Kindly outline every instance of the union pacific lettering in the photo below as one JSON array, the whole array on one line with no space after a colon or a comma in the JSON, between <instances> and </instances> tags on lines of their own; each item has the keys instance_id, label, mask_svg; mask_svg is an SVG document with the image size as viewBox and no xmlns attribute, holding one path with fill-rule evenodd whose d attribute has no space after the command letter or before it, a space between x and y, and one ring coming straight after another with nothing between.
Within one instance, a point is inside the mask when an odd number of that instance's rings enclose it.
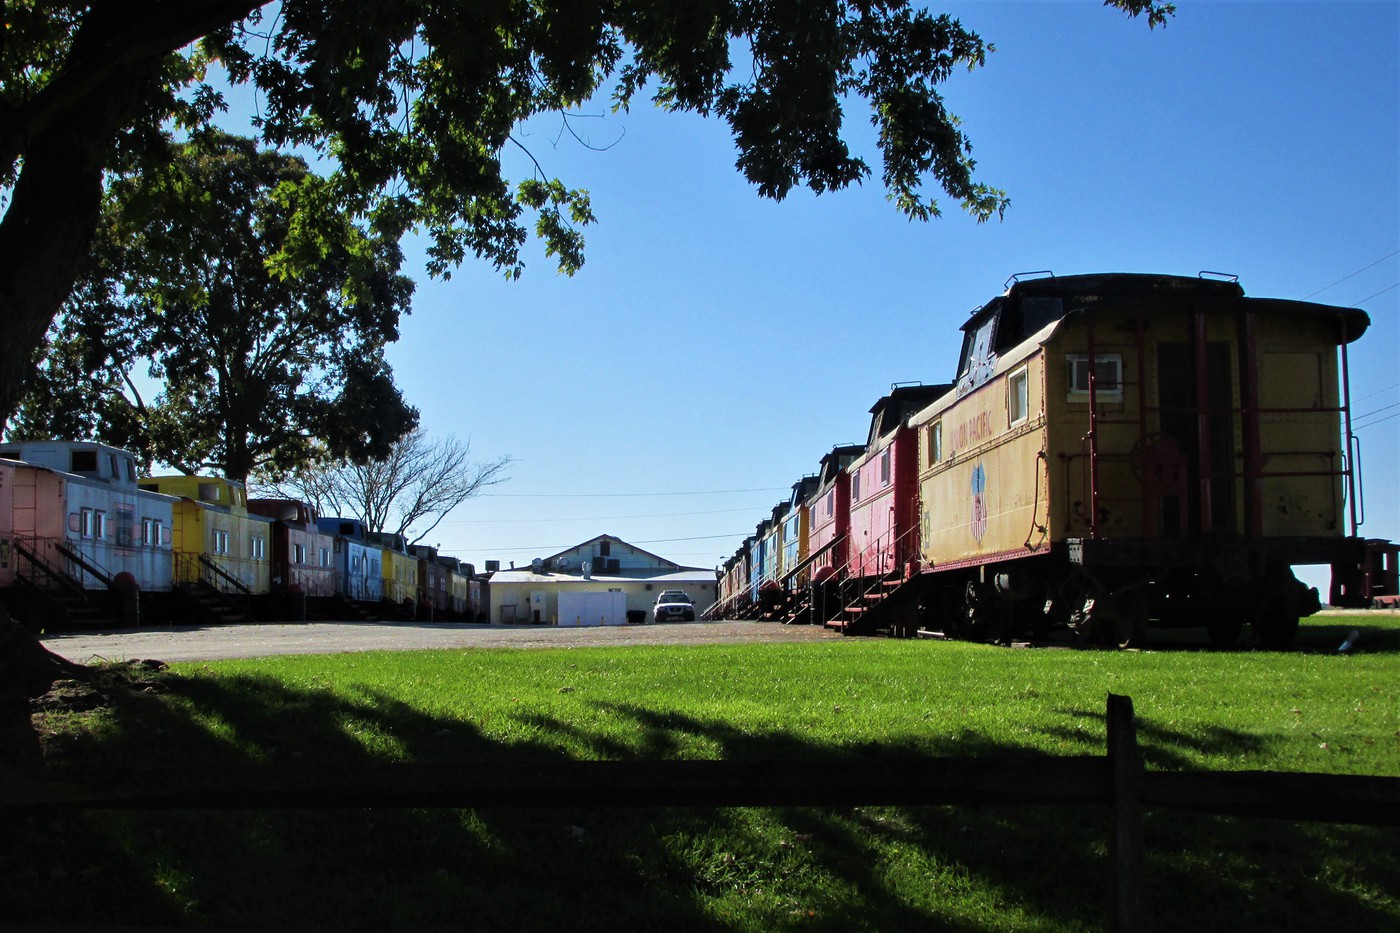
<instances>
[{"instance_id":1,"label":"union pacific lettering","mask_svg":"<svg viewBox=\"0 0 1400 933\"><path fill-rule=\"evenodd\" d=\"M954 454L975 446L992 437L994 433L993 420L991 412L984 411L976 413L961 423L956 425L951 436L950 450Z\"/></svg>"}]
</instances>

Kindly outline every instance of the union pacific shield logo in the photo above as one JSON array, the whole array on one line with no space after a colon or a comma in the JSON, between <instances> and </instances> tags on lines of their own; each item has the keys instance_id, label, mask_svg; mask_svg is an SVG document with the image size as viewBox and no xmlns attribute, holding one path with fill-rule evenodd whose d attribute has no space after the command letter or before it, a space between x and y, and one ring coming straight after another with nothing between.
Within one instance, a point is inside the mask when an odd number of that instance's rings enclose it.
<instances>
[{"instance_id":1,"label":"union pacific shield logo","mask_svg":"<svg viewBox=\"0 0 1400 933\"><path fill-rule=\"evenodd\" d=\"M975 540L980 544L985 534L987 526L987 509L985 496L986 478L983 464L979 461L975 466L972 473L971 484L972 499L971 504L971 531Z\"/></svg>"}]
</instances>

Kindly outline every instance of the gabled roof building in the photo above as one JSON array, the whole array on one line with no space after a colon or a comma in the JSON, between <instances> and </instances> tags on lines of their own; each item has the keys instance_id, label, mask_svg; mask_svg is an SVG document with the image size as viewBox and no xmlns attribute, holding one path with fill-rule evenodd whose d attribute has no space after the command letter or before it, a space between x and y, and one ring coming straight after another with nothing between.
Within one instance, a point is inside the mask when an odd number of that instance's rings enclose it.
<instances>
[{"instance_id":1,"label":"gabled roof building","mask_svg":"<svg viewBox=\"0 0 1400 933\"><path fill-rule=\"evenodd\" d=\"M665 590L683 590L695 604L697 617L717 599L717 577L713 569L682 566L606 533L547 557L534 560L529 568L498 570L491 575L489 587L489 618L492 623L568 625L622 624L628 621L652 621L651 609L658 595Z\"/></svg>"}]
</instances>

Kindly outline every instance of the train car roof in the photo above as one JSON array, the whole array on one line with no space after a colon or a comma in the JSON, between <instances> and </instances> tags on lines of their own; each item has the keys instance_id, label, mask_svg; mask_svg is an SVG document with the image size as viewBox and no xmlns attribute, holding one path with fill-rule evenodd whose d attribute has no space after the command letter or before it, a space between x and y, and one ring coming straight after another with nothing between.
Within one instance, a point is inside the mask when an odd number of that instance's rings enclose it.
<instances>
[{"instance_id":1,"label":"train car roof","mask_svg":"<svg viewBox=\"0 0 1400 933\"><path fill-rule=\"evenodd\" d=\"M136 495L156 501L166 501L173 504L182 498L137 486L114 486L107 479L67 471L24 460L20 460L0 455L0 465L10 468L22 467L40 473L56 476L65 482L97 488L113 489L117 493L127 495Z\"/></svg>"},{"instance_id":2,"label":"train car roof","mask_svg":"<svg viewBox=\"0 0 1400 933\"><path fill-rule=\"evenodd\" d=\"M881 440L888 437L912 415L953 390L953 384L919 385L895 385L889 394L878 400L869 411L872 415L870 429L865 449L869 453L878 447Z\"/></svg>"},{"instance_id":3,"label":"train car roof","mask_svg":"<svg viewBox=\"0 0 1400 933\"><path fill-rule=\"evenodd\" d=\"M1238 281L1175 275L1142 273L1094 273L1018 280L999 296L973 312L960 329L965 332L973 331L988 318L1029 300L1058 298L1058 309L1047 302L1038 303L1028 323L1025 312L1005 324L1020 323L1024 325L997 335L998 349L1005 349L1026 338L1057 318L1098 306L1110 306L1119 302L1164 299L1188 300L1208 311L1236 310L1244 302L1251 310L1268 314L1326 314L1335 317L1342 326L1338 343L1355 341L1369 328L1370 318L1364 310L1288 299L1248 297Z\"/></svg>"},{"instance_id":4,"label":"train car roof","mask_svg":"<svg viewBox=\"0 0 1400 933\"><path fill-rule=\"evenodd\" d=\"M806 503L817 490L820 484L820 478L815 475L806 475L793 484L790 504L794 509Z\"/></svg>"},{"instance_id":5,"label":"train car roof","mask_svg":"<svg viewBox=\"0 0 1400 933\"><path fill-rule=\"evenodd\" d=\"M1296 316L1316 320L1321 316L1333 319L1337 328L1335 338L1339 345L1357 340L1369 327L1370 319L1364 310L1294 300L1247 297L1238 282L1187 276L1129 273L1104 273L1017 280L1000 296L973 312L962 326L963 338L957 366L957 392L960 397L988 380L995 361L1039 334L1052 331L1061 321L1084 313L1185 304L1208 314L1230 314L1245 311L1272 316Z\"/></svg>"}]
</instances>

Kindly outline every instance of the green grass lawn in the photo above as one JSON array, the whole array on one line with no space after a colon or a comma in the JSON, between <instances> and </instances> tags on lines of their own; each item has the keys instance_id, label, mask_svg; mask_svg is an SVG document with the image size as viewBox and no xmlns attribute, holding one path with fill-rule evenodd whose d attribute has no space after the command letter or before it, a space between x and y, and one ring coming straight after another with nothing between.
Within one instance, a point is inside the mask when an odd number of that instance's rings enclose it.
<instances>
[{"instance_id":1,"label":"green grass lawn","mask_svg":"<svg viewBox=\"0 0 1400 933\"><path fill-rule=\"evenodd\" d=\"M40 716L46 774L58 779L135 780L155 788L254 765L337 775L382 762L659 758L821 759L836 756L984 755L1024 757L1026 786L1034 785L1038 756L1103 753L1106 693L1132 696L1148 768L1258 769L1400 775L1400 619L1332 616L1306 623L1296 652L1010 650L959 643L847 639L813 644L557 650L378 653L178 665L159 679L159 692L138 693L105 710ZM583 809L448 811L0 813L0 919L280 928L1102 930L1108 915L1107 813L1101 807L658 809ZM1153 929L1400 929L1400 845L1397 830L1148 812L1148 914ZM1335 651L1353 627L1363 630L1357 649Z\"/></svg>"}]
</instances>

